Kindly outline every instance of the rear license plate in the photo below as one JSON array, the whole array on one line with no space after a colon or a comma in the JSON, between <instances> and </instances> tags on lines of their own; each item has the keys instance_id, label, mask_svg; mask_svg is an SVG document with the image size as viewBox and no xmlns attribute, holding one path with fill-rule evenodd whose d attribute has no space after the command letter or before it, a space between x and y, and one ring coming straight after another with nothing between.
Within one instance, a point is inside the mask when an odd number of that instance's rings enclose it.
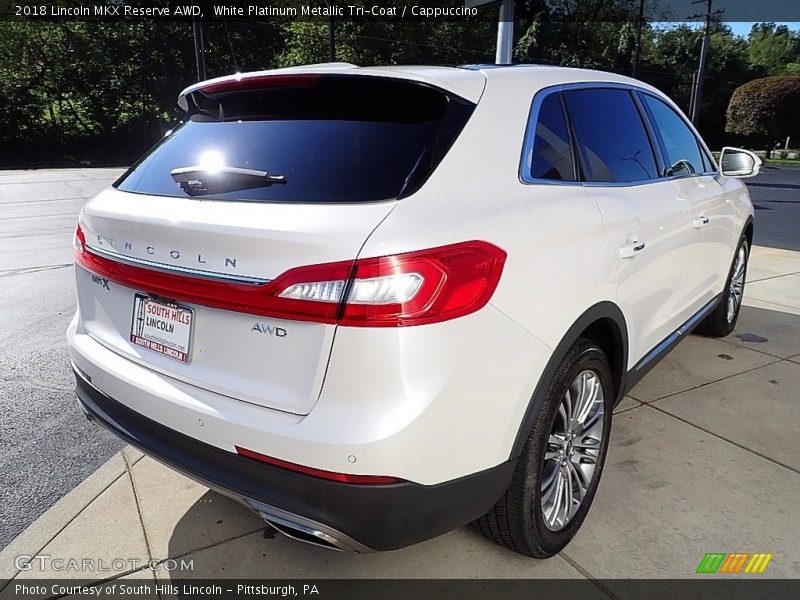
<instances>
[{"instance_id":1,"label":"rear license plate","mask_svg":"<svg viewBox=\"0 0 800 600\"><path fill-rule=\"evenodd\" d=\"M136 294L134 300L130 342L185 363L189 362L193 322L193 310L187 307L167 302L156 300L146 295Z\"/></svg>"}]
</instances>

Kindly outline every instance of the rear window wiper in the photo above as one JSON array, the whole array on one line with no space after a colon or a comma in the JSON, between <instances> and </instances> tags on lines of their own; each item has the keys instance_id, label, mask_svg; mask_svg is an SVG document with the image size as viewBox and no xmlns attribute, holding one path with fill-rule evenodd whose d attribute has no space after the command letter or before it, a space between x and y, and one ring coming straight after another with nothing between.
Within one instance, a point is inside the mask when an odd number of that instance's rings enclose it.
<instances>
[{"instance_id":1,"label":"rear window wiper","mask_svg":"<svg viewBox=\"0 0 800 600\"><path fill-rule=\"evenodd\" d=\"M189 195L196 195L210 193L215 193L260 187L276 184L284 184L288 181L284 175L272 175L262 170L223 166L218 166L211 168L198 165L173 169L170 174L173 180Z\"/></svg>"}]
</instances>

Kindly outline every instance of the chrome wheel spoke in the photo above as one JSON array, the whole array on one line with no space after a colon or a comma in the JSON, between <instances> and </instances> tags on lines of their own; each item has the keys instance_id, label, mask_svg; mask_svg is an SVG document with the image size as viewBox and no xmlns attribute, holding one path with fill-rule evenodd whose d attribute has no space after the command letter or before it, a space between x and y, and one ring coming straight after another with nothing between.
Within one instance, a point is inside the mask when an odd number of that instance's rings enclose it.
<instances>
[{"instance_id":1,"label":"chrome wheel spoke","mask_svg":"<svg viewBox=\"0 0 800 600\"><path fill-rule=\"evenodd\" d=\"M728 291L727 308L727 318L729 323L733 322L737 314L742 302L745 282L746 258L746 249L742 246L738 250L732 272Z\"/></svg>"},{"instance_id":2,"label":"chrome wheel spoke","mask_svg":"<svg viewBox=\"0 0 800 600\"><path fill-rule=\"evenodd\" d=\"M596 445L597 446L580 448L576 449L576 454L579 461L581 461L581 464L596 464L597 459L599 454L600 443L598 441Z\"/></svg>"},{"instance_id":3,"label":"chrome wheel spoke","mask_svg":"<svg viewBox=\"0 0 800 600\"><path fill-rule=\"evenodd\" d=\"M545 454L544 460L546 461L558 459L560 456L559 450L555 449L556 450L548 450Z\"/></svg>"},{"instance_id":4,"label":"chrome wheel spoke","mask_svg":"<svg viewBox=\"0 0 800 600\"><path fill-rule=\"evenodd\" d=\"M565 525L572 516L573 500L573 479L566 466L564 470L565 492L563 496L563 510L562 525Z\"/></svg>"},{"instance_id":5,"label":"chrome wheel spoke","mask_svg":"<svg viewBox=\"0 0 800 600\"><path fill-rule=\"evenodd\" d=\"M542 508L545 520L549 527L553 528L557 523L561 502L561 498L563 494L564 482L563 472L560 468L557 472L548 492L543 496L542 500L543 504Z\"/></svg>"},{"instance_id":6,"label":"chrome wheel spoke","mask_svg":"<svg viewBox=\"0 0 800 600\"><path fill-rule=\"evenodd\" d=\"M733 279L739 281L737 280L741 279L744 273L744 268L745 264L743 256L743 251L740 251L740 253L737 257L736 267L734 272Z\"/></svg>"},{"instance_id":7,"label":"chrome wheel spoke","mask_svg":"<svg viewBox=\"0 0 800 600\"><path fill-rule=\"evenodd\" d=\"M591 481L591 476L593 473L593 468L591 473L587 474L583 469L581 464L575 464L574 460L568 463L571 471L574 475L579 487L579 498L583 498L587 491Z\"/></svg>"},{"instance_id":8,"label":"chrome wheel spoke","mask_svg":"<svg viewBox=\"0 0 800 600\"><path fill-rule=\"evenodd\" d=\"M575 443L578 443L587 437L592 437L598 439L602 436L603 420L604 411L601 404L598 408L584 424L582 430L576 434Z\"/></svg>"},{"instance_id":9,"label":"chrome wheel spoke","mask_svg":"<svg viewBox=\"0 0 800 600\"><path fill-rule=\"evenodd\" d=\"M558 414L561 419L562 423L562 431L566 432L568 428L569 418L565 407L563 402L559 407Z\"/></svg>"},{"instance_id":10,"label":"chrome wheel spoke","mask_svg":"<svg viewBox=\"0 0 800 600\"><path fill-rule=\"evenodd\" d=\"M568 388L565 393L564 400L559 408L559 413L561 413L563 417L564 423L564 431L568 431L569 424L572 420L573 416L573 402L571 394L571 389Z\"/></svg>"}]
</instances>

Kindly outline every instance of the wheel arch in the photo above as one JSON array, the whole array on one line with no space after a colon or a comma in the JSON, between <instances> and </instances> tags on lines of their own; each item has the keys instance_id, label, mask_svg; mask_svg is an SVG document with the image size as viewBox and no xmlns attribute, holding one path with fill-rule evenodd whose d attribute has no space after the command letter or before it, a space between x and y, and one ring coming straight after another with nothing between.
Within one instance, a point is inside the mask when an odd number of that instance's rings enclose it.
<instances>
[{"instance_id":1,"label":"wheel arch","mask_svg":"<svg viewBox=\"0 0 800 600\"><path fill-rule=\"evenodd\" d=\"M611 367L615 397L614 406L620 402L626 389L625 380L627 372L628 350L628 334L624 316L617 305L607 300L594 305L582 314L567 331L553 352L534 390L514 441L510 458L515 460L521 453L529 432L542 405L548 384L564 357L575 342L582 337L589 339L595 343L605 352Z\"/></svg>"}]
</instances>

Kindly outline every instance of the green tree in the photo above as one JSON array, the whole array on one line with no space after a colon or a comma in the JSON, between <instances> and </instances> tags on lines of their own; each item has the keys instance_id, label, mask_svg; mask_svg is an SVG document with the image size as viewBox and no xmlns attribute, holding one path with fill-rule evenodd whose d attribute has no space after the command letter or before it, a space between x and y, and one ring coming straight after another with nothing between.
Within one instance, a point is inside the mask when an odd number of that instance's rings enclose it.
<instances>
[{"instance_id":1,"label":"green tree","mask_svg":"<svg viewBox=\"0 0 800 600\"><path fill-rule=\"evenodd\" d=\"M774 23L758 23L753 26L749 35L749 57L751 65L762 69L764 74L774 75L785 73L789 64L800 62L800 38L796 32L792 32L784 25L778 26Z\"/></svg>"},{"instance_id":2,"label":"green tree","mask_svg":"<svg viewBox=\"0 0 800 600\"><path fill-rule=\"evenodd\" d=\"M751 81L737 88L731 98L727 111L726 131L750 137L765 144L768 154L776 141L786 137L800 135L800 76L792 75L786 75L762 78Z\"/></svg>"},{"instance_id":3,"label":"green tree","mask_svg":"<svg viewBox=\"0 0 800 600\"><path fill-rule=\"evenodd\" d=\"M635 42L635 20L638 16L638 2L631 0L552 0L548 2L535 1L518 2L518 28L521 33L515 51L515 59L519 62L540 62L567 66L619 70L630 70Z\"/></svg>"}]
</instances>

